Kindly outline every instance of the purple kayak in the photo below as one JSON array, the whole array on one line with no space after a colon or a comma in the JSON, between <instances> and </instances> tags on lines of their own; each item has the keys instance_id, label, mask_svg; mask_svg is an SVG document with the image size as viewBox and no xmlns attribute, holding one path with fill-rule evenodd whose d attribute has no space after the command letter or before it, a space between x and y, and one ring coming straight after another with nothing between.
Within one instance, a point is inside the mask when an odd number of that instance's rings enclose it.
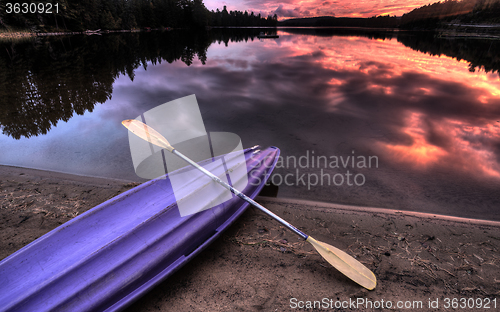
<instances>
[{"instance_id":1,"label":"purple kayak","mask_svg":"<svg viewBox=\"0 0 500 312\"><path fill-rule=\"evenodd\" d=\"M0 262L0 311L115 311L123 309L177 270L212 242L245 211L249 204L237 197L205 211L181 217L167 174L167 178L152 180L115 197L97 206L46 234ZM255 147L244 151L249 182L243 192L253 199L261 190L275 167L279 154L279 148L271 147L261 151ZM193 170L194 179L204 174Z\"/></svg>"}]
</instances>

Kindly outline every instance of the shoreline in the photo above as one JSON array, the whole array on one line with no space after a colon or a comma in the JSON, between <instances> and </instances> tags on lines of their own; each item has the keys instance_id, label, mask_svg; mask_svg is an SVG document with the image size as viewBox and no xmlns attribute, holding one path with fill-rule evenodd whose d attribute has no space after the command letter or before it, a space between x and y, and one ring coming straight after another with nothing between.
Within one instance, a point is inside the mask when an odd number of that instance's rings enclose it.
<instances>
[{"instance_id":1,"label":"shoreline","mask_svg":"<svg viewBox=\"0 0 500 312\"><path fill-rule=\"evenodd\" d=\"M494 226L500 227L500 221L475 218L468 218L442 214L387 208L325 202L298 198L266 196L257 196L257 200L280 204L285 204L302 205L310 207L314 207L320 210L327 210L336 211L340 213L348 212L353 214L364 213L391 215L400 215L412 217L416 217L446 221L468 224ZM130 180L74 174L56 171L0 164L0 177L6 174L10 175L25 174L26 171L30 175L45 178L58 179L62 181L69 181L78 182L100 186L110 186L124 185L137 186L142 183Z\"/></svg>"},{"instance_id":2,"label":"shoreline","mask_svg":"<svg viewBox=\"0 0 500 312\"><path fill-rule=\"evenodd\" d=\"M119 30L87 31L75 32L71 31L63 32L28 32L30 31L6 32L4 33L0 32L0 39L4 38L11 39L23 38L38 37L53 36L76 35L100 35L106 33L119 33L140 32L144 30ZM152 29L153 31L158 29Z\"/></svg>"},{"instance_id":3,"label":"shoreline","mask_svg":"<svg viewBox=\"0 0 500 312\"><path fill-rule=\"evenodd\" d=\"M327 264L309 245L258 209L250 208L220 237L197 257L130 306L126 311L188 310L192 311L237 310L249 310L285 311L292 310L293 298L304 303L330 298L334 302L362 298L373 302L390 301L394 304L410 300L423 303L422 311L439 311L446 298L498 298L500 251L500 222L473 222L411 212L323 203L302 200L258 197L259 202L306 233L353 255L375 273L379 282L375 290L369 291L356 285ZM90 177L18 167L0 166L0 259L4 258L72 218L138 184L120 180ZM429 298L440 301L440 309L429 308L427 303ZM357 311L372 311L368 306L358 306Z\"/></svg>"},{"instance_id":4,"label":"shoreline","mask_svg":"<svg viewBox=\"0 0 500 312\"><path fill-rule=\"evenodd\" d=\"M438 220L458 223L491 226L500 227L500 221L467 218L447 215L414 211L395 209L373 207L369 207L353 205L333 203L324 202L291 198L284 198L262 197L258 196L257 199L264 202L301 205L312 207L321 211L327 210L335 211L339 213L360 214L381 214L389 216L394 215L400 216L415 217L432 220Z\"/></svg>"},{"instance_id":5,"label":"shoreline","mask_svg":"<svg viewBox=\"0 0 500 312\"><path fill-rule=\"evenodd\" d=\"M27 173L30 175L39 177L54 178L60 179L66 181L66 180L78 182L88 183L100 185L105 185L125 183L132 183L137 184L137 182L129 180L103 177L84 175L74 174L51 170L40 169L25 167L10 165L4 165L0 164L0 173L4 174L6 173L12 175L18 174L23 175Z\"/></svg>"},{"instance_id":6,"label":"shoreline","mask_svg":"<svg viewBox=\"0 0 500 312\"><path fill-rule=\"evenodd\" d=\"M456 29L443 29L445 28L414 30L410 29L394 28L357 27L325 26L318 27L314 26L278 26L275 28L284 30L289 29L341 29L364 30L402 33L421 32L430 32L435 33L437 38L446 39L472 39L495 40L500 40L500 31L496 28L491 28L496 30L492 32L484 31L477 31L469 32ZM141 32L144 30L113 30L109 31L88 32L86 31L80 32L51 32L47 33L21 32L12 32L0 33L0 40L6 40L27 39L39 37L61 36L80 35L99 35L110 33L128 33ZM215 28L256 28L254 27L212 27ZM478 28L476 29L490 30L486 25L484 28Z\"/></svg>"}]
</instances>

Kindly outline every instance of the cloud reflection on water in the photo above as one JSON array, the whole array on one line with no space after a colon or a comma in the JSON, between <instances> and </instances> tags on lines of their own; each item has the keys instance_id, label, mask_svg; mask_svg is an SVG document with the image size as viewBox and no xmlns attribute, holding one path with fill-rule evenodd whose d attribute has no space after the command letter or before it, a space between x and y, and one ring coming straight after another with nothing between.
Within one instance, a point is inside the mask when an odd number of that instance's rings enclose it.
<instances>
[{"instance_id":1,"label":"cloud reflection on water","mask_svg":"<svg viewBox=\"0 0 500 312\"><path fill-rule=\"evenodd\" d=\"M238 114L258 114L260 108L277 114L276 119L282 115L289 116L282 110L290 110L300 115L308 112L327 119L333 116L350 116L361 128L368 122L371 126L371 131L382 134L381 138L366 140L366 144L392 162L411 165L415 169L445 168L479 176L500 177L500 122L500 83L498 75L481 72L469 73L467 63L457 61L449 57L437 57L420 53L403 46L395 41L375 41L358 37L333 37L293 36L282 32L280 40L257 42L250 45L243 43L232 43L230 48L214 45L209 48L207 65L194 64L189 70L175 65L167 65L149 70L146 74L161 89L155 92L177 93L179 97L193 90L202 101L209 103L216 113L207 112L209 122L220 120L219 124L228 124L227 119L239 119ZM317 132L328 131L329 127L317 128L324 123L318 119L316 124L308 125ZM256 121L264 129L273 127Z\"/></svg>"},{"instance_id":2,"label":"cloud reflection on water","mask_svg":"<svg viewBox=\"0 0 500 312\"><path fill-rule=\"evenodd\" d=\"M314 62L320 63L322 67L333 71L339 76L332 79L329 93L333 94L335 110L340 113L346 112L378 123L380 130L400 134L387 140L377 142L387 156L395 161L408 162L417 167L432 165L436 167L448 167L481 175L500 177L499 158L500 135L498 119L500 119L500 82L498 75L481 72L470 73L467 69L467 64L447 57L435 57L419 53L393 42L369 43L363 38L336 38L308 45L300 42L300 50L319 57L314 58ZM318 45L321 51L314 51Z\"/></svg>"}]
</instances>

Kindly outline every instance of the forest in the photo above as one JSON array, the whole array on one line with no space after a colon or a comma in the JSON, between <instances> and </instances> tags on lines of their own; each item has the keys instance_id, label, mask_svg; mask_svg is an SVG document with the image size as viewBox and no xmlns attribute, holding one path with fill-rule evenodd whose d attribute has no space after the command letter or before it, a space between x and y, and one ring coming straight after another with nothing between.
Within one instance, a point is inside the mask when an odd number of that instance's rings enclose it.
<instances>
[{"instance_id":1,"label":"forest","mask_svg":"<svg viewBox=\"0 0 500 312\"><path fill-rule=\"evenodd\" d=\"M474 23L483 24L500 23L500 0L445 0L420 7L404 14L400 17L384 15L385 16L374 16L370 18L353 18L329 16L290 19L278 22L278 26L322 27L352 27L385 28L422 29L432 29L443 28L443 23Z\"/></svg>"},{"instance_id":2,"label":"forest","mask_svg":"<svg viewBox=\"0 0 500 312\"><path fill-rule=\"evenodd\" d=\"M443 22L454 23L500 23L500 0L447 0L423 6L401 16L401 28L416 28L431 29L441 27Z\"/></svg>"},{"instance_id":3,"label":"forest","mask_svg":"<svg viewBox=\"0 0 500 312\"><path fill-rule=\"evenodd\" d=\"M221 10L209 11L205 6L202 0L85 0L79 1L60 0L51 3L58 4L58 12L47 13L41 12L29 13L8 13L6 1L0 2L0 30L28 30L38 32L99 30L120 30L170 28L182 28L231 27L264 26L270 27L281 26L303 26L322 27L326 26L343 27L401 28L410 29L431 29L442 28L444 23L500 23L500 0L447 0L423 6L404 14L400 17L392 16L374 16L370 18L353 18L329 16L306 18L298 18L279 21L277 15L262 16L253 12L243 11L228 11L225 6Z\"/></svg>"},{"instance_id":4,"label":"forest","mask_svg":"<svg viewBox=\"0 0 500 312\"><path fill-rule=\"evenodd\" d=\"M395 16L376 16L369 18L353 18L343 17L325 16L323 17L302 18L296 19L291 19L278 22L278 26L307 27L358 27L381 28L394 28L399 26L400 18Z\"/></svg>"},{"instance_id":5,"label":"forest","mask_svg":"<svg viewBox=\"0 0 500 312\"><path fill-rule=\"evenodd\" d=\"M63 31L108 30L123 30L153 28L201 28L209 26L276 26L277 16L262 16L253 12L229 11L225 7L221 10L209 11L205 6L202 0L89 0L79 1L57 0L58 12L47 13L43 12L23 13L23 7L19 8L19 13L6 13L13 8L8 8L4 1L0 2L0 29L25 29L33 31L48 32L56 30Z\"/></svg>"}]
</instances>

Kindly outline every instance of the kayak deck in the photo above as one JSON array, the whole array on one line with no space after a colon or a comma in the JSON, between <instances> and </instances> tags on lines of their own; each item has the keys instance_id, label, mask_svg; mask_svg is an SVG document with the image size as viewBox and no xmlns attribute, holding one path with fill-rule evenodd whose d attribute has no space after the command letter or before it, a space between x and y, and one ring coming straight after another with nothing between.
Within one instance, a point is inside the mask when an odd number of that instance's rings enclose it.
<instances>
[{"instance_id":1,"label":"kayak deck","mask_svg":"<svg viewBox=\"0 0 500 312\"><path fill-rule=\"evenodd\" d=\"M0 311L115 311L123 308L173 273L208 245L246 209L249 204L236 197L212 208L190 215L181 217L169 179L159 178L140 185L97 206L41 237L0 262L0 275L2 279L0 286ZM243 192L253 198L260 192L276 164L280 149L271 147L262 151L255 149L244 150L249 183ZM203 175L200 171L192 174Z\"/></svg>"}]
</instances>

